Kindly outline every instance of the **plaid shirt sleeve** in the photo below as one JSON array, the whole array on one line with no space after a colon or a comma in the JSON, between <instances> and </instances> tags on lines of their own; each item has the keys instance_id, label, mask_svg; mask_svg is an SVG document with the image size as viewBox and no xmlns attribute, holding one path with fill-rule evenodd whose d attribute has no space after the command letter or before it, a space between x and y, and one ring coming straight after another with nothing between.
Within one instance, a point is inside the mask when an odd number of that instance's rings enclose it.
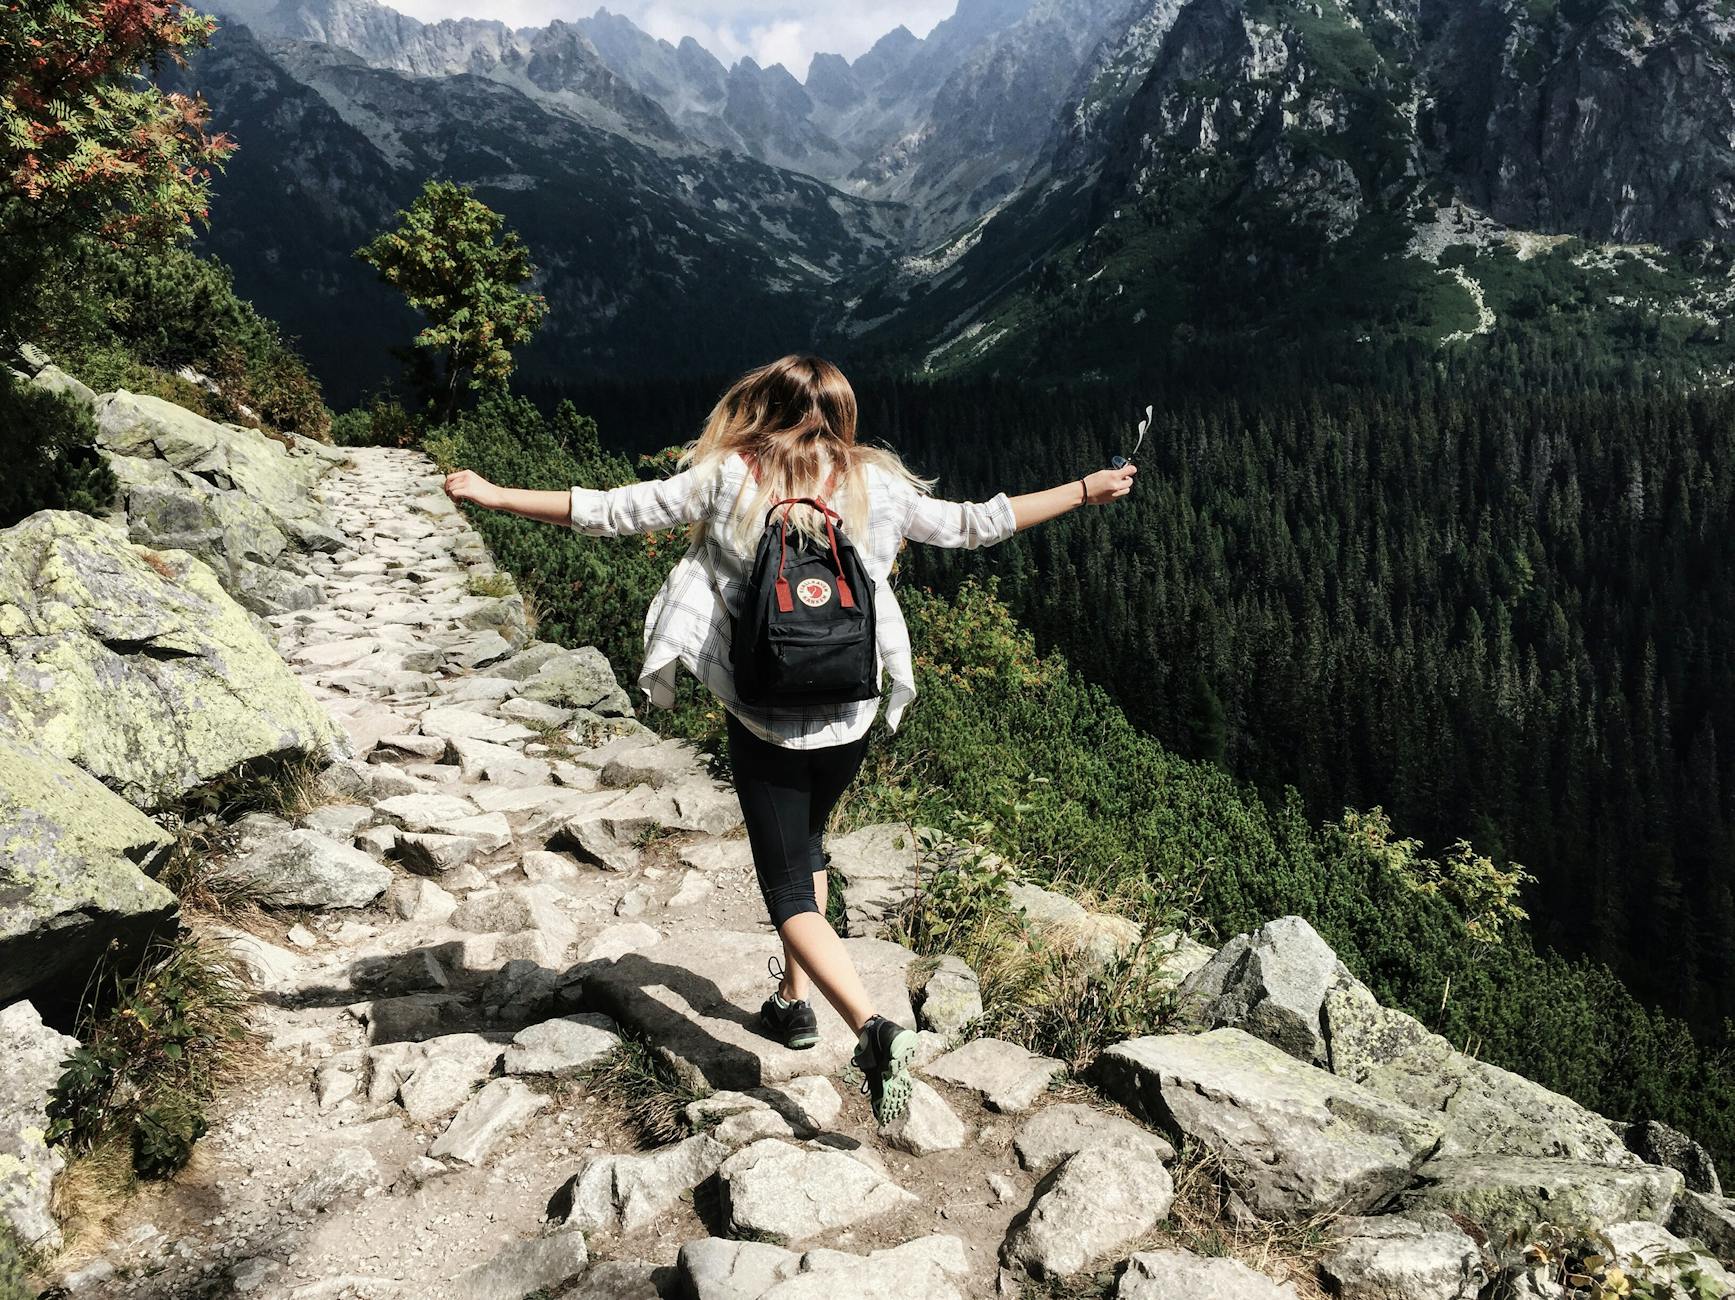
<instances>
[{"instance_id":1,"label":"plaid shirt sleeve","mask_svg":"<svg viewBox=\"0 0 1735 1300\"><path fill-rule=\"evenodd\" d=\"M914 542L942 547L975 549L1004 541L1016 532L1016 522L1009 499L1004 492L983 503L962 503L943 500L912 492L909 512L902 529L903 535Z\"/></svg>"},{"instance_id":2,"label":"plaid shirt sleeve","mask_svg":"<svg viewBox=\"0 0 1735 1300\"><path fill-rule=\"evenodd\" d=\"M719 477L714 472L702 474L689 470L664 479L656 479L605 490L574 486L571 490L571 526L577 531L591 536L619 536L663 530L697 522L710 515Z\"/></svg>"}]
</instances>

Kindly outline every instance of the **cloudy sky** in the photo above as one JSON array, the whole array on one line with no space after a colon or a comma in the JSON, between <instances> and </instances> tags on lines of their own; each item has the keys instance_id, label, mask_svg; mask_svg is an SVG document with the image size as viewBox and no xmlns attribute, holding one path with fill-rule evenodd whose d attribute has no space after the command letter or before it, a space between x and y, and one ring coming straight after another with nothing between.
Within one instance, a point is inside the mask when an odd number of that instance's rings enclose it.
<instances>
[{"instance_id":1,"label":"cloudy sky","mask_svg":"<svg viewBox=\"0 0 1735 1300\"><path fill-rule=\"evenodd\" d=\"M901 23L921 37L954 9L957 0L809 0L806 4L784 0L384 0L394 8L424 20L463 16L498 19L516 25L541 25L555 18L576 18L593 13L598 3L625 15L651 34L675 42L690 34L728 64L748 55L764 66L780 62L802 78L814 52L836 52L852 59L870 47L879 37Z\"/></svg>"}]
</instances>

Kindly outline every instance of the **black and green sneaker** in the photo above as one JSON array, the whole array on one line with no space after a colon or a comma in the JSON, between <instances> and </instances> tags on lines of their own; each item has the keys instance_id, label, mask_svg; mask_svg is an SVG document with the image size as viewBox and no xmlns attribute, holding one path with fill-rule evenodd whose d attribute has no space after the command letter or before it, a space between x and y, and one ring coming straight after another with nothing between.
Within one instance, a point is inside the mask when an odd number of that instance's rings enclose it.
<instances>
[{"instance_id":1,"label":"black and green sneaker","mask_svg":"<svg viewBox=\"0 0 1735 1300\"><path fill-rule=\"evenodd\" d=\"M915 1032L877 1015L869 1020L860 1032L852 1063L864 1074L862 1091L868 1095L875 1122L883 1126L890 1123L903 1114L908 1105L912 1089L912 1083L908 1070L908 1060L917 1046L918 1037Z\"/></svg>"},{"instance_id":2,"label":"black and green sneaker","mask_svg":"<svg viewBox=\"0 0 1735 1300\"><path fill-rule=\"evenodd\" d=\"M813 1048L820 1041L817 1020L811 1004L806 999L786 1000L781 997L784 975L781 965L774 956L768 963L771 975L777 982L777 986L761 1007L761 1023L768 1035L790 1049L803 1050Z\"/></svg>"}]
</instances>

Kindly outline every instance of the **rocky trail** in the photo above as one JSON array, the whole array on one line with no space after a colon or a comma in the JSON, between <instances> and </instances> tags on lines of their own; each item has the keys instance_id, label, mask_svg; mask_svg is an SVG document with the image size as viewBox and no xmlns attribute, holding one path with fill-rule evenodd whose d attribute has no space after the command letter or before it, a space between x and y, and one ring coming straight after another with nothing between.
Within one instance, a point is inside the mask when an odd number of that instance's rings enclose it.
<instances>
[{"instance_id":1,"label":"rocky trail","mask_svg":"<svg viewBox=\"0 0 1735 1300\"><path fill-rule=\"evenodd\" d=\"M354 755L324 773L325 799L291 822L261 813L243 818L230 872L271 905L261 934L218 926L257 983L265 1063L221 1105L192 1167L170 1187L141 1195L111 1226L112 1245L66 1269L74 1293L140 1297L519 1297L544 1287L561 1296L801 1296L800 1270L848 1273L825 1284L839 1294L996 1295L999 1245L1036 1181L1013 1145L1060 1065L1003 1044L1003 1056L948 1050L946 1032L924 1032L930 1075L907 1119L883 1140L845 1067L854 1036L823 1004L820 1047L791 1052L762 1037L754 1024L776 938L764 919L733 793L710 776L702 756L639 725L603 656L529 642L519 598L471 594L495 574L491 559L418 453L365 449L319 488L342 545L307 561L320 603L269 617L281 653L346 734ZM577 1078L618 1045L622 1028L661 1051L699 1092L691 1138L650 1152ZM917 846L907 828L875 827L833 840L858 925L880 919L913 875ZM854 957L882 1007L911 1024L910 951L880 939L853 938ZM962 965L949 1003L936 977L923 1020L958 1031L971 1014L974 979ZM1055 1111L1079 1134L1130 1124L1074 1105ZM1162 1180L1165 1142L1146 1143L1146 1176ZM1042 1165L1070 1139L1043 1137Z\"/></svg>"},{"instance_id":2,"label":"rocky trail","mask_svg":"<svg viewBox=\"0 0 1735 1300\"><path fill-rule=\"evenodd\" d=\"M1656 1124L1615 1124L1536 1084L1460 1053L1408 1015L1382 1006L1301 918L1280 918L1213 951L1177 934L1151 938L1178 1001L1171 1029L1111 1045L1084 1082L1016 1044L977 1036L981 988L959 959L925 960L880 936L915 882L923 847L909 826L868 826L829 841L845 882L851 952L883 1012L923 1030L909 1115L879 1130L848 1064L854 1036L822 1003L820 1046L792 1053L755 1027L777 941L763 917L735 800L697 751L646 729L601 653L536 641L519 598L418 452L276 445L157 402L114 393L92 401L126 490L124 526L44 512L10 531L29 543L7 652L38 667L0 681L0 711L46 719L26 742L0 731L0 799L22 809L29 790L79 792L65 818L11 842L45 882L25 897L41 916L5 933L9 997L131 917L160 920L174 900L140 872L168 838L139 811L261 752L348 751L285 791L283 815L251 813L235 823L211 879L253 903L224 919L192 910L188 924L237 953L256 989L257 1061L219 1097L187 1169L142 1191L47 1255L56 1295L162 1300L808 1299L1110 1295L1126 1300L1473 1300L1498 1294L1566 1298L1558 1257L1522 1253L1554 1224L1600 1233L1610 1258L1703 1280L1698 1296L1734 1290L1735 1212L1703 1150ZM54 1244L48 1197L59 1159L42 1141L46 1097L71 1046L22 999L0 1009L0 1047L15 1064L0 1089L0 1209L26 1240ZM1137 926L1027 882L1009 886L1034 935L1101 965L1142 939ZM663 1111L650 1134L607 1081L652 1058L661 1062ZM100 736L151 707L174 745L103 748ZM69 646L103 666L67 729ZM261 494L264 463L305 466L307 493ZM260 549L259 500L284 539Z\"/></svg>"}]
</instances>

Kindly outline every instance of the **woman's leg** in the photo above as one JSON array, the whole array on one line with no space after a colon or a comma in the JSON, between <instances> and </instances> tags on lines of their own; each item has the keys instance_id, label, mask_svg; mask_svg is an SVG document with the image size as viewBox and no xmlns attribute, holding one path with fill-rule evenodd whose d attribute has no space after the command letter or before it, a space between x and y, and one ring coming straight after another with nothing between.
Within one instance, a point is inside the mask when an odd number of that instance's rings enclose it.
<instances>
[{"instance_id":1,"label":"woman's leg","mask_svg":"<svg viewBox=\"0 0 1735 1300\"><path fill-rule=\"evenodd\" d=\"M805 751L810 755L811 793L808 811L808 834L809 858L812 864L815 899L820 916L825 917L828 892L828 873L823 848L825 827L836 804L860 770L868 739L864 737L844 745L817 751ZM786 940L785 945L785 986L780 995L791 999L806 998L811 995L808 974Z\"/></svg>"},{"instance_id":2,"label":"woman's leg","mask_svg":"<svg viewBox=\"0 0 1735 1300\"><path fill-rule=\"evenodd\" d=\"M813 763L806 752L774 746L753 736L731 715L727 718L732 772L743 811L760 885L772 920L784 942L787 970L799 967L856 1032L872 1016L872 1006L841 941L824 919L812 862ZM827 814L837 795L832 793L824 808ZM817 764L829 771L831 763Z\"/></svg>"}]
</instances>

